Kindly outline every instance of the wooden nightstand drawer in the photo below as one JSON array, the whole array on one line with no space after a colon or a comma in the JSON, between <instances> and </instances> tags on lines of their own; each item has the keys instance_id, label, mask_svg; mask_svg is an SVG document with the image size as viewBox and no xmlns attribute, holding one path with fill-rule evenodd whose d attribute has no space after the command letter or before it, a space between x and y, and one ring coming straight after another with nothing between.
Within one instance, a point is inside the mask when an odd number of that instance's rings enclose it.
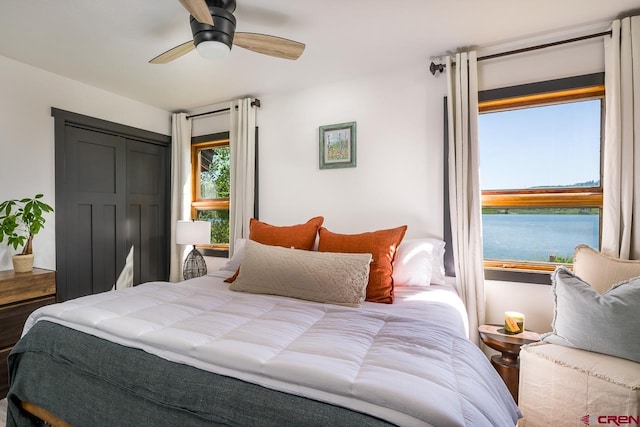
<instances>
[{"instance_id":1,"label":"wooden nightstand drawer","mask_svg":"<svg viewBox=\"0 0 640 427\"><path fill-rule=\"evenodd\" d=\"M9 353L21 335L25 321L33 311L43 306L56 302L56 292L55 271L34 268L30 273L16 273L12 270L0 271L0 399L4 398L8 390L8 377L7 358Z\"/></svg>"},{"instance_id":2,"label":"wooden nightstand drawer","mask_svg":"<svg viewBox=\"0 0 640 427\"><path fill-rule=\"evenodd\" d=\"M25 321L31 312L43 306L50 304L55 303L55 297L48 297L33 301L15 304L0 308L0 319L2 319L2 327L0 330L0 350L13 345L17 342L21 335Z\"/></svg>"},{"instance_id":3,"label":"wooden nightstand drawer","mask_svg":"<svg viewBox=\"0 0 640 427\"><path fill-rule=\"evenodd\" d=\"M55 278L55 272L53 271L34 268L32 272L26 273L16 273L12 270L6 271L0 271L0 305L10 304L16 302L48 296L55 295L56 291Z\"/></svg>"}]
</instances>

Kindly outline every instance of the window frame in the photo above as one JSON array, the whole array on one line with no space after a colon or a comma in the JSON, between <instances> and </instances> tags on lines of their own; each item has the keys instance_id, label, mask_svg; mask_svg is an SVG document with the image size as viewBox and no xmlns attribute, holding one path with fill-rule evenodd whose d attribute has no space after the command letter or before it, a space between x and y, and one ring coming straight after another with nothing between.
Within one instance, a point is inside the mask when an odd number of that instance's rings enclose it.
<instances>
[{"instance_id":1,"label":"window frame","mask_svg":"<svg viewBox=\"0 0 640 427\"><path fill-rule=\"evenodd\" d=\"M201 199L199 196L200 179L199 178L199 149L224 146L230 146L230 135L228 131L195 137L192 137L191 146L191 169L192 183L191 187L192 193L192 200L190 209L192 218L197 218L197 210L213 210L230 209L230 202L229 198L212 199ZM205 256L224 257L229 257L229 244L209 244L196 246Z\"/></svg>"},{"instance_id":2,"label":"window frame","mask_svg":"<svg viewBox=\"0 0 640 427\"><path fill-rule=\"evenodd\" d=\"M604 73L591 74L484 91L478 93L479 114L487 112L556 104L571 101L594 99L601 99L601 123L604 123L605 106L604 97ZM482 192L482 207L499 207L504 208L513 207L592 207L600 209L600 229L602 225L602 177L604 125L601 128L600 187L572 188L560 189L556 188L524 190L488 190ZM483 260L485 279L544 284L550 285L549 276L558 264L521 261L491 261ZM444 173L445 191L444 221L445 225L444 236L448 245L452 244L448 191L448 135L445 131ZM451 252L445 254L445 264L447 275L455 276L453 257ZM447 129L447 101L445 96L445 129Z\"/></svg>"}]
</instances>

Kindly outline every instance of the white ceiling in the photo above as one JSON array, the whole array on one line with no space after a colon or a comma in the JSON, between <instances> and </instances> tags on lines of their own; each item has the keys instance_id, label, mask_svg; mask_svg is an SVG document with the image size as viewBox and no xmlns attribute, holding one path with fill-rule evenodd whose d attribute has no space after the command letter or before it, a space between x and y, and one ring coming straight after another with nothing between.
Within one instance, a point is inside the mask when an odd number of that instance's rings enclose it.
<instances>
[{"instance_id":1,"label":"white ceiling","mask_svg":"<svg viewBox=\"0 0 640 427\"><path fill-rule=\"evenodd\" d=\"M170 48L191 39L188 14L176 0L0 0L0 55L170 111L187 110L244 96L262 96L277 92L288 91L409 65L425 64L425 74L431 57L465 46L484 46L527 39L549 32L580 31L590 26L605 24L620 14L640 6L638 0L318 0L237 0L237 31L264 33L304 42L308 46L298 61L277 59L234 47L229 58L217 63L203 59L194 51L166 65L151 65L148 60Z\"/></svg>"}]
</instances>

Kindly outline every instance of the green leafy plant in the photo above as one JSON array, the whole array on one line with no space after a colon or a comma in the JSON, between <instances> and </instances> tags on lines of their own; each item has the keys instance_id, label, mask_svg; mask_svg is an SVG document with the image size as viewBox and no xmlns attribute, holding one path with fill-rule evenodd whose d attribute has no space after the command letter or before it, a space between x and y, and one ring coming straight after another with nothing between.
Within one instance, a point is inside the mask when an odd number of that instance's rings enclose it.
<instances>
[{"instance_id":1,"label":"green leafy plant","mask_svg":"<svg viewBox=\"0 0 640 427\"><path fill-rule=\"evenodd\" d=\"M42 213L49 212L53 212L53 208L40 200L43 196L41 193L32 198L14 199L5 201L0 204L0 243L2 243L6 236L8 245L12 246L16 251L19 247L23 247L22 251L19 255L25 255L32 254L32 242L35 235L37 235L44 226L45 220Z\"/></svg>"}]
</instances>

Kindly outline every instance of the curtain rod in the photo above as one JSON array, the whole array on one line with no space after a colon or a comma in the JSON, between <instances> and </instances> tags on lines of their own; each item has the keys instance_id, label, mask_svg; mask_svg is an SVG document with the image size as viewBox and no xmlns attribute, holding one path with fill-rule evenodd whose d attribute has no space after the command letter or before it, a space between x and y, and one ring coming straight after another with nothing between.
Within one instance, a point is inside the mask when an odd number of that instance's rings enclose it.
<instances>
[{"instance_id":1,"label":"curtain rod","mask_svg":"<svg viewBox=\"0 0 640 427\"><path fill-rule=\"evenodd\" d=\"M489 55L483 56L476 59L479 61L493 59L506 56L542 49L559 45L566 44L609 35L609 36L613 33L610 31L603 32L577 37L569 39L552 42L513 50ZM446 67L446 64L436 64L432 61L429 68L432 75L435 75L438 70L441 74ZM455 65L454 61L451 65Z\"/></svg>"},{"instance_id":2,"label":"curtain rod","mask_svg":"<svg viewBox=\"0 0 640 427\"><path fill-rule=\"evenodd\" d=\"M207 115L215 114L217 113L230 111L230 108L224 108L222 109L221 109L205 112L187 116L187 119L195 118ZM261 104L260 100L256 98L256 99L251 102L251 106L254 107L260 108Z\"/></svg>"}]
</instances>

